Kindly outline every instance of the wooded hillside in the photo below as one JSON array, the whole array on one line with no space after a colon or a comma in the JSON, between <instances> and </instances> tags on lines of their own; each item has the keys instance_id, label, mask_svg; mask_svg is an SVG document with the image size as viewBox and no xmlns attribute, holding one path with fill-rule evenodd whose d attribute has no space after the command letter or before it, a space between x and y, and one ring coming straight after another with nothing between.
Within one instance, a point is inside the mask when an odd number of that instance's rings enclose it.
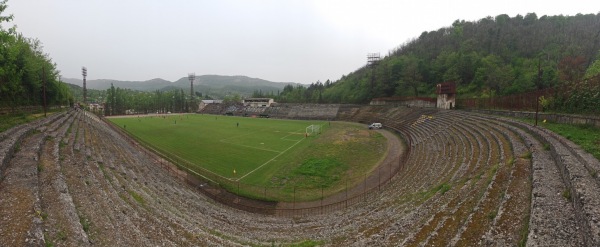
<instances>
[{"instance_id":1,"label":"wooded hillside","mask_svg":"<svg viewBox=\"0 0 600 247\"><path fill-rule=\"evenodd\" d=\"M436 83L451 81L456 82L458 87L458 97L486 97L513 94L551 87L562 84L581 81L587 73L590 77L600 73L600 62L596 62L600 45L600 14L593 14L570 16L546 16L538 17L534 12L524 16L518 15L514 17L499 15L495 17L487 17L475 22L457 20L450 26L423 33L418 37L390 51L377 65L370 67L364 66L334 82L317 82L307 86L286 87L278 99L281 102L363 103L377 97L404 96L433 96Z\"/></svg>"},{"instance_id":2,"label":"wooded hillside","mask_svg":"<svg viewBox=\"0 0 600 247\"><path fill-rule=\"evenodd\" d=\"M12 20L13 16L1 16L7 7L6 1L0 1L0 108L9 107L13 109L20 106L39 106L44 104L44 100L47 105L68 105L74 103L69 88L64 83L59 82L59 72L49 56L43 52L42 46L40 40L25 37L21 34L17 32L15 27L5 29L1 24Z\"/></svg>"}]
</instances>

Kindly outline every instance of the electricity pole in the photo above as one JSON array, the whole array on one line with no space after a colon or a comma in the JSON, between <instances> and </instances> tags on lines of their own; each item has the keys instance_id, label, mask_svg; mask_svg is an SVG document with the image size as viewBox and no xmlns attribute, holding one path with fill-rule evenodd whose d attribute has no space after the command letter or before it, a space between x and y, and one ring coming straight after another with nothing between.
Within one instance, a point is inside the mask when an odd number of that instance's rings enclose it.
<instances>
[{"instance_id":1,"label":"electricity pole","mask_svg":"<svg viewBox=\"0 0 600 247\"><path fill-rule=\"evenodd\" d=\"M46 81L45 70L45 66L43 66L42 71L43 89L43 99L44 113L44 117L48 116L47 115L46 92Z\"/></svg>"}]
</instances>

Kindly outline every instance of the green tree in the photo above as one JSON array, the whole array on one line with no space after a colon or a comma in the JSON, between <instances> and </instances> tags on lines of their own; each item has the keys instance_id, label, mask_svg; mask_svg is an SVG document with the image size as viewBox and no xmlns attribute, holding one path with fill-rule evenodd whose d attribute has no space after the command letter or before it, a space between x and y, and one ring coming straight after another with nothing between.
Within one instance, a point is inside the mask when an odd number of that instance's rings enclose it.
<instances>
[{"instance_id":1,"label":"green tree","mask_svg":"<svg viewBox=\"0 0 600 247\"><path fill-rule=\"evenodd\" d=\"M423 77L419 69L419 62L417 58L413 56L408 56L403 62L403 69L401 73L401 79L400 83L403 88L401 90L406 88L412 90L413 96L419 96L419 87L422 82Z\"/></svg>"},{"instance_id":2,"label":"green tree","mask_svg":"<svg viewBox=\"0 0 600 247\"><path fill-rule=\"evenodd\" d=\"M42 105L45 101L49 104L68 104L68 100L72 98L67 87L58 80L57 81L58 73L56 66L42 49L42 45L39 40L27 38L22 35L17 33L15 26L5 30L2 24L13 19L13 15L5 16L1 14L7 9L6 0L0 2L0 107L8 106L15 110L18 106L29 105Z\"/></svg>"},{"instance_id":3,"label":"green tree","mask_svg":"<svg viewBox=\"0 0 600 247\"><path fill-rule=\"evenodd\" d=\"M597 58L586 70L584 78L588 79L599 75L600 73L600 56L598 60Z\"/></svg>"}]
</instances>

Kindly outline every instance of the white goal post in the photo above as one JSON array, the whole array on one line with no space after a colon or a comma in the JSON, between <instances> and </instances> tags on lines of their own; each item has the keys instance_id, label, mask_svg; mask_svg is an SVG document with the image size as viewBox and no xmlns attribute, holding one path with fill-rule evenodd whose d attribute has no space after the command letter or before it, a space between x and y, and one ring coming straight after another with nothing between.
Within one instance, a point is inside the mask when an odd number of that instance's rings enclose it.
<instances>
[{"instance_id":1,"label":"white goal post","mask_svg":"<svg viewBox=\"0 0 600 247\"><path fill-rule=\"evenodd\" d=\"M306 128L306 136L310 136L314 134L320 134L321 132L321 126L319 125L311 125L307 127Z\"/></svg>"}]
</instances>

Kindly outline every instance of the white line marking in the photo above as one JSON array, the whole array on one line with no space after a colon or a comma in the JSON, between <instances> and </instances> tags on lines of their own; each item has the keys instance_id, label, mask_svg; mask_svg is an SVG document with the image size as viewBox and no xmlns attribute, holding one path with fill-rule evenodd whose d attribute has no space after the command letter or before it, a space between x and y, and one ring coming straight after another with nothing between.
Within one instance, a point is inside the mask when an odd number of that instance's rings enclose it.
<instances>
[{"instance_id":1,"label":"white line marking","mask_svg":"<svg viewBox=\"0 0 600 247\"><path fill-rule=\"evenodd\" d=\"M273 161L278 157L285 153L289 150L295 146L303 140L305 139L300 139L294 144L288 148L272 158L258 167L253 170L249 172L243 176L235 180L235 181L239 181L247 176L251 174L257 170L261 168L272 161Z\"/></svg>"},{"instance_id":2,"label":"white line marking","mask_svg":"<svg viewBox=\"0 0 600 247\"><path fill-rule=\"evenodd\" d=\"M253 146L246 145L234 143L233 142L229 142L222 140L220 140L220 142L225 143L231 144L233 145L245 147L249 148L254 149L265 151L279 153L282 151L268 149L255 147Z\"/></svg>"}]
</instances>

